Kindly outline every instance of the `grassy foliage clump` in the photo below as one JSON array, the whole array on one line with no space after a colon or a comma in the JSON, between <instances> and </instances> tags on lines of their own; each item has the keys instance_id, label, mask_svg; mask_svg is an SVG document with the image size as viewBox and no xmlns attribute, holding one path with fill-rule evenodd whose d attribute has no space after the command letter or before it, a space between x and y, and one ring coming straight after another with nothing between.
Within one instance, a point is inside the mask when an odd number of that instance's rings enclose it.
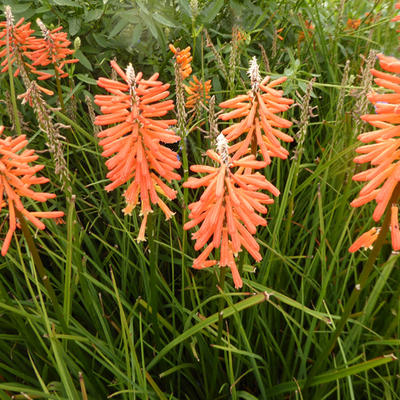
<instances>
[{"instance_id":1,"label":"grassy foliage clump","mask_svg":"<svg viewBox=\"0 0 400 400\"><path fill-rule=\"evenodd\" d=\"M1 35L0 103L1 138L0 161L0 186L6 186L5 177L19 183L14 192L4 189L0 206L2 243L10 244L0 261L0 399L285 399L399 399L399 301L400 259L390 243L389 226L399 198L398 179L375 222L371 202L357 208L349 206L363 187L351 177L363 177L364 168L352 163L361 140L371 144L365 132L388 128L397 133L396 68L387 57L390 77L381 75L376 55L398 56L397 11L393 0L361 1L233 1L11 0L1 2L3 11L10 5L19 36ZM134 98L139 106L132 123L144 142L127 152L127 135L114 138L116 124L125 124ZM247 234L241 229L237 238L226 210L236 194L257 207L257 215L236 207L234 224L248 229L247 246L233 241ZM369 230L368 240L377 239L372 250L347 251L357 238ZM194 179L216 173L216 196L198 201L211 183ZM398 159L395 134L387 141L396 153L371 162L370 168ZM278 143L261 138L273 120ZM37 161L18 147L19 141L37 153ZM259 75L246 73L255 56ZM261 196L267 188L274 196L274 203ZM247 180L247 193L237 182ZM3 22L0 28L9 33L10 26ZM234 189L224 192L230 178ZM399 227L392 221L392 237ZM44 55L54 57L46 64Z\"/></svg>"}]
</instances>

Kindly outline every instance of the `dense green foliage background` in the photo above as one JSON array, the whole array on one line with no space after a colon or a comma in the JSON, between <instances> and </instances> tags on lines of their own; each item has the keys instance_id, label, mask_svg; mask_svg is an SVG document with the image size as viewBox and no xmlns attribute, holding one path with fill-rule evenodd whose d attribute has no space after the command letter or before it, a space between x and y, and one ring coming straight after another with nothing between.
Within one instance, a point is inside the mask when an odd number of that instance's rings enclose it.
<instances>
[{"instance_id":1,"label":"dense green foliage background","mask_svg":"<svg viewBox=\"0 0 400 400\"><path fill-rule=\"evenodd\" d=\"M65 226L49 221L45 232L31 231L63 312L64 323L57 314L20 233L0 265L0 399L247 399L399 399L399 299L400 259L386 243L334 349L317 371L309 372L330 339L370 252L347 253L348 247L360 233L373 226L371 206L353 210L349 205L361 186L351 180L357 133L371 129L358 119L361 114L372 111L365 98L370 83L366 61L371 49L390 55L398 55L396 24L390 21L396 14L393 1L280 0L268 1L199 1L197 13L186 0L164 1L146 0L1 0L0 4L10 4L16 17L33 21L39 16L49 28L62 25L75 44L80 62L70 67L70 78L62 80L66 113L54 111L54 120L72 126L64 130L65 152L73 179L75 202L67 204L45 143L46 139L28 105L19 105L31 147L41 150L40 162L47 164L42 173L53 181L45 189L58 193L50 208L66 211ZM189 268L196 254L189 236L183 246L182 214L183 196L180 187L178 199L169 205L177 215L168 222L157 208L149 222L147 243L136 243L141 216L123 216L123 188L106 194L106 170L87 105L100 90L95 83L98 76L111 76L109 61L115 57L123 68L129 61L147 76L158 70L162 82L169 82L174 95L174 70L168 43L192 47L194 75L211 80L217 103L244 92L249 85L246 73L250 57L257 56L263 73L288 76L284 92L297 103L284 117L295 122L289 133L297 140L288 146L289 160L274 159L264 173L281 191L281 195L269 209L268 226L257 234L264 260L257 264L245 253L239 257L245 287L236 292L228 273L223 288L220 284L218 267L199 272ZM193 129L186 139L190 163L200 163L210 143L203 132ZM234 70L230 64L232 28L237 25L246 37L238 46L239 57ZM206 43L205 28L225 66L226 75ZM11 128L13 121L4 103L0 108L0 123ZM1 101L9 89L8 74L0 74ZM191 124L209 128L205 111ZM347 28L347 19L362 19L358 29ZM314 78L309 107L305 92ZM19 79L15 80L17 94L25 91ZM309 20L315 26L310 35L306 25ZM269 66L265 62L260 44L265 50ZM56 96L47 101L56 107ZM281 28L282 41L275 32ZM54 82L47 85L56 91Z\"/></svg>"}]
</instances>

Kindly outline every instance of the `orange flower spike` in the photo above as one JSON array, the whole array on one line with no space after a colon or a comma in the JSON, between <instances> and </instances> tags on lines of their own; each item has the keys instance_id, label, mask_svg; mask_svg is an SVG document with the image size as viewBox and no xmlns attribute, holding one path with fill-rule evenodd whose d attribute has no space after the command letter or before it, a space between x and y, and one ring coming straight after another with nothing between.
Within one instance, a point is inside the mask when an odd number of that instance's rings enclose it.
<instances>
[{"instance_id":1,"label":"orange flower spike","mask_svg":"<svg viewBox=\"0 0 400 400\"><path fill-rule=\"evenodd\" d=\"M311 21L307 20L305 20L305 23L306 31L309 37L311 37L315 28ZM299 32L298 39L298 46L305 38L305 30L304 32L303 30Z\"/></svg>"},{"instance_id":2,"label":"orange flower spike","mask_svg":"<svg viewBox=\"0 0 400 400\"><path fill-rule=\"evenodd\" d=\"M212 167L198 165L192 166L190 170L206 174L201 178L190 178L182 186L192 188L207 187L198 201L189 205L190 212L189 217L190 221L183 226L186 231L200 224L199 230L192 235L196 250L206 247L193 264L193 268L202 269L217 264L221 267L228 266L231 270L236 289L242 287L242 281L239 275L234 258L243 246L258 262L261 258L258 245L252 235L256 233L257 226L266 225L266 220L256 213L267 214L267 208L262 204L272 204L273 200L257 190L266 189L276 196L280 192L260 174L251 172L255 169L262 168L267 164L263 161L257 161L253 154L234 161L229 158L227 141L224 135L220 134L217 139L218 154L210 149L206 154L220 166ZM214 249L220 249L220 260L208 260L208 259Z\"/></svg>"},{"instance_id":3,"label":"orange flower spike","mask_svg":"<svg viewBox=\"0 0 400 400\"><path fill-rule=\"evenodd\" d=\"M32 212L27 210L23 204L20 198L28 197L36 201L44 202L51 198L57 197L53 194L36 192L29 188L31 185L45 183L49 180L43 177L38 177L34 174L45 167L42 165L30 166L28 162L35 161L38 157L33 150L23 150L28 143L25 135L21 135L15 138L10 137L0 138L0 210L8 207L8 214L9 228L3 243L1 250L1 254L5 256L9 248L14 233L17 227L16 210L18 210L24 217L30 221L39 229L44 230L45 226L39 218L50 218L57 219L64 216L64 212L54 211L47 211L43 212L37 211ZM4 127L0 125L0 135L4 132Z\"/></svg>"},{"instance_id":4,"label":"orange flower spike","mask_svg":"<svg viewBox=\"0 0 400 400\"><path fill-rule=\"evenodd\" d=\"M374 227L368 231L363 234L352 244L348 250L349 252L353 253L360 249L362 247L367 249L368 248L374 243L377 238L379 234L379 229L378 229Z\"/></svg>"},{"instance_id":5,"label":"orange flower spike","mask_svg":"<svg viewBox=\"0 0 400 400\"><path fill-rule=\"evenodd\" d=\"M118 124L102 131L98 135L101 139L99 143L103 148L103 157L111 157L105 162L109 171L107 176L112 182L104 188L109 191L130 182L124 194L126 205L122 212L129 215L140 201L143 217L137 241L145 240L145 233L148 215L152 211L151 204L156 204L161 208L167 220L174 214L158 195L162 195L171 200L176 197L176 191L170 188L164 181L180 180L180 175L173 171L181 166L176 153L161 143L177 143L180 139L170 127L176 124L176 120L160 120L155 118L164 116L174 108L172 100L164 100L169 94L168 89L170 84L164 84L157 80L159 74L155 74L147 80L143 79L143 73L135 74L134 69L130 63L124 72L115 61L111 61L111 66L124 81L124 83L104 78L98 78L98 85L108 91L110 95L95 95L95 102L100 108L103 115L98 115L95 120L96 125Z\"/></svg>"},{"instance_id":6,"label":"orange flower spike","mask_svg":"<svg viewBox=\"0 0 400 400\"><path fill-rule=\"evenodd\" d=\"M361 19L354 19L348 18L346 25L347 29L351 29L355 30L358 29L361 23Z\"/></svg>"},{"instance_id":7,"label":"orange flower spike","mask_svg":"<svg viewBox=\"0 0 400 400\"><path fill-rule=\"evenodd\" d=\"M391 21L394 22L400 21L400 15L395 16L392 20L391 18ZM400 9L400 2L397 2L395 5L396 10L397 9Z\"/></svg>"},{"instance_id":8,"label":"orange flower spike","mask_svg":"<svg viewBox=\"0 0 400 400\"><path fill-rule=\"evenodd\" d=\"M193 74L193 81L189 81L189 86L184 84L184 87L188 95L189 95L185 104L185 107L190 109L195 108L198 103L203 100L205 101L205 104L207 104L210 97L209 93L211 89L211 80L204 82L199 81L197 77Z\"/></svg>"},{"instance_id":9,"label":"orange flower spike","mask_svg":"<svg viewBox=\"0 0 400 400\"><path fill-rule=\"evenodd\" d=\"M400 73L400 60L395 57L391 56L385 56L384 54L380 53L377 56L379 60L380 64L380 65L384 70L389 72Z\"/></svg>"},{"instance_id":10,"label":"orange flower spike","mask_svg":"<svg viewBox=\"0 0 400 400\"><path fill-rule=\"evenodd\" d=\"M245 138L231 146L230 152L234 153L233 158L235 160L246 154L251 143L256 143L259 148L265 162L269 164L271 157L279 157L283 159L287 159L288 153L281 145L277 138L285 142L290 142L294 139L273 127L287 128L291 126L291 122L277 116L279 112L286 111L294 100L283 98L283 91L272 89L286 80L286 76L268 83L269 76L262 80L259 72L259 68L255 56L251 61L248 73L251 80L252 89L245 95L240 95L224 102L220 103L220 108L230 108L234 110L220 115L219 118L224 121L239 118L243 119L239 122L234 124L224 129L222 133L226 135L228 141L231 142L243 135L246 134Z\"/></svg>"},{"instance_id":11,"label":"orange flower spike","mask_svg":"<svg viewBox=\"0 0 400 400\"><path fill-rule=\"evenodd\" d=\"M275 31L275 32L277 36L278 39L282 41L285 39L279 34L284 30L284 28L280 28Z\"/></svg>"},{"instance_id":12,"label":"orange flower spike","mask_svg":"<svg viewBox=\"0 0 400 400\"><path fill-rule=\"evenodd\" d=\"M46 79L52 75L36 70L35 66L32 65L25 61L29 53L38 49L38 39L30 35L35 31L30 28L30 23L23 24L24 20L22 17L15 25L10 6L6 6L5 9L6 21L0 23L0 27L4 28L0 33L0 58L4 58L0 65L1 67L0 72L4 72L8 70L9 60L11 65L17 64L13 75L18 77L21 67L40 76L40 79ZM30 96L30 90L28 89L25 93L18 96L19 99L23 99L22 104L28 101L31 106L32 104L32 100ZM37 85L37 88L42 92L48 95L53 95L52 91ZM7 43L7 33L8 32L9 39Z\"/></svg>"},{"instance_id":13,"label":"orange flower spike","mask_svg":"<svg viewBox=\"0 0 400 400\"><path fill-rule=\"evenodd\" d=\"M183 50L178 49L180 48L176 48L171 44L169 44L169 46L170 50L174 53L176 61L179 65L182 78L183 79L187 78L190 74L191 74L192 70L190 63L192 61L192 57L190 53L191 47L190 49L190 45Z\"/></svg>"},{"instance_id":14,"label":"orange flower spike","mask_svg":"<svg viewBox=\"0 0 400 400\"><path fill-rule=\"evenodd\" d=\"M391 93L386 91L382 94L372 93L367 97L375 106L376 114L368 114L360 117L379 129L358 135L359 140L366 144L356 149L358 156L353 159L355 163L370 163L372 167L354 175L353 180L367 182L361 190L358 197L350 203L352 207L358 207L374 200L376 204L373 214L374 221L379 221L387 208L394 190L400 181L400 81L400 77L391 73L400 73L400 60L379 54L380 65L387 73L372 68L371 72L375 77L375 83L384 88L395 91ZM397 206L391 206L391 215L392 246L394 250L400 250L400 235L398 227L398 213ZM368 239L368 235L364 234L355 242L351 248L360 248L363 244L357 247L356 244Z\"/></svg>"},{"instance_id":15,"label":"orange flower spike","mask_svg":"<svg viewBox=\"0 0 400 400\"><path fill-rule=\"evenodd\" d=\"M0 22L0 28L4 28L0 33L0 58L5 58L0 64L3 67L0 72L4 72L8 70L8 62L10 61L11 65L16 62L16 58L26 54L28 50L36 49L35 38L31 36L34 31L30 27L30 23L24 23L24 18L22 18L15 24L10 5L5 7L6 21ZM19 72L18 68L14 75L17 76ZM25 65L31 69L34 68L28 64ZM7 44L7 30L9 36Z\"/></svg>"},{"instance_id":16,"label":"orange flower spike","mask_svg":"<svg viewBox=\"0 0 400 400\"><path fill-rule=\"evenodd\" d=\"M62 68L67 64L75 63L79 61L78 59L71 59L67 60L66 58L74 53L74 50L68 48L71 43L67 38L67 33L60 31L64 28L60 27L50 31L39 18L36 21L43 34L43 38L39 38L35 39L36 50L28 52L25 54L32 62L33 60L32 66L45 66L52 64L61 78L68 76L68 73L64 72ZM53 74L40 72L33 69L32 72L39 75L38 80L45 80L55 75Z\"/></svg>"}]
</instances>

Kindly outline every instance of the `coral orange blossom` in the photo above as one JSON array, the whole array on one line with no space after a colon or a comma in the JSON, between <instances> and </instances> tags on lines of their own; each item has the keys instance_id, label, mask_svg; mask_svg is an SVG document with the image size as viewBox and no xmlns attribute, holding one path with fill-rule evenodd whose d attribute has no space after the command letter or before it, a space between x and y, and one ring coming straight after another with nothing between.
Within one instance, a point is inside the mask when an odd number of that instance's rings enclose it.
<instances>
[{"instance_id":1,"label":"coral orange blossom","mask_svg":"<svg viewBox=\"0 0 400 400\"><path fill-rule=\"evenodd\" d=\"M169 127L176 124L176 120L163 120L155 118L164 116L175 107L172 100L160 101L169 96L169 84L164 84L157 80L158 72L145 81L141 72L136 74L130 63L124 72L115 61L111 61L111 65L124 82L101 78L97 81L99 86L107 90L111 95L95 95L95 102L100 108L104 115L96 116L95 125L116 125L102 131L97 135L102 139L99 143L104 149L102 156L107 157L113 156L105 162L109 170L107 177L113 182L106 186L106 190L110 191L126 183L131 181L124 195L126 201L125 214L130 214L140 200L143 218L137 240L145 240L145 231L148 214L152 212L151 203L158 204L168 220L173 214L158 194L160 194L171 200L176 197L176 192L167 185L161 178L169 182L174 179L179 181L180 175L174 172L174 168L179 168L181 164L178 160L177 153L160 143L176 143L181 139Z\"/></svg>"},{"instance_id":2,"label":"coral orange blossom","mask_svg":"<svg viewBox=\"0 0 400 400\"><path fill-rule=\"evenodd\" d=\"M37 39L32 36L33 31L31 28L29 23L24 23L24 18L21 18L15 25L10 6L6 6L5 9L6 21L0 22L0 27L4 28L0 33L0 58L4 58L0 64L2 68L0 72L4 72L8 70L9 64L12 65L16 64L14 76L18 76L22 67L36 74L40 75L41 73L32 65L25 61L25 58L30 51L36 51L38 48L38 44ZM48 95L53 95L52 91L37 84L39 90Z\"/></svg>"},{"instance_id":3,"label":"coral orange blossom","mask_svg":"<svg viewBox=\"0 0 400 400\"><path fill-rule=\"evenodd\" d=\"M301 30L299 33L298 38L298 47L305 38L307 33L309 37L312 37L313 33L315 28L311 21L307 20L305 20L304 22L306 30L306 31Z\"/></svg>"},{"instance_id":4,"label":"coral orange blossom","mask_svg":"<svg viewBox=\"0 0 400 400\"><path fill-rule=\"evenodd\" d=\"M64 213L60 211L28 211L25 207L21 200L22 196L37 201L44 202L57 196L54 194L33 191L30 187L31 185L47 183L50 179L34 176L37 172L44 168L44 165L29 166L29 163L35 161L38 157L33 150L26 149L27 141L25 135L21 135L15 138L9 137L0 138L0 210L8 208L8 213L9 227L1 249L1 254L4 256L8 251L13 234L16 230L17 224L16 209L39 229L45 229L45 225L39 218L50 218L57 219L63 217ZM4 132L4 127L0 125L0 135Z\"/></svg>"},{"instance_id":5,"label":"coral orange blossom","mask_svg":"<svg viewBox=\"0 0 400 400\"><path fill-rule=\"evenodd\" d=\"M198 103L204 99L206 103L210 97L209 93L211 88L211 79L203 83L193 74L193 81L189 81L189 85L183 85L188 95L187 102L186 100L185 107L188 108L195 108Z\"/></svg>"},{"instance_id":6,"label":"coral orange blossom","mask_svg":"<svg viewBox=\"0 0 400 400\"><path fill-rule=\"evenodd\" d=\"M208 157L220 165L216 167L200 165L194 165L189 168L194 172L206 175L200 178L191 178L183 184L184 187L193 188L206 187L199 200L189 205L190 212L189 216L191 220L184 225L185 231L201 224L198 231L192 234L192 238L196 240L195 250L199 250L206 246L202 253L194 260L193 267L199 269L206 268L217 264L221 267L227 266L231 269L234 283L236 288L242 287L242 281L235 262L235 257L243 246L257 262L262 259L259 250L259 246L253 236L256 232L257 226L267 224L266 220L256 213L267 214L267 209L265 205L273 203L273 198L258 191L263 188L275 196L279 196L279 190L275 187L261 174L252 172L252 169L258 169L266 166L266 161L256 161L254 155L249 155L239 159L231 160L228 154L228 148L226 139L221 133L217 139L217 147L219 154L212 150L207 150ZM208 259L212 251L219 248L219 260L212 260Z\"/></svg>"},{"instance_id":7,"label":"coral orange blossom","mask_svg":"<svg viewBox=\"0 0 400 400\"><path fill-rule=\"evenodd\" d=\"M393 22L397 22L400 21L400 15L395 16L391 21ZM400 1L398 1L395 6L396 9L400 9Z\"/></svg>"},{"instance_id":8,"label":"coral orange blossom","mask_svg":"<svg viewBox=\"0 0 400 400\"><path fill-rule=\"evenodd\" d=\"M190 53L191 48L189 46L182 50L176 48L171 44L169 44L169 48L174 54L177 62L181 73L182 79L186 78L191 74L192 70L190 63L192 61L192 57Z\"/></svg>"},{"instance_id":9,"label":"coral orange blossom","mask_svg":"<svg viewBox=\"0 0 400 400\"><path fill-rule=\"evenodd\" d=\"M393 250L400 250L398 219L398 209L396 204L388 204L391 198L395 188L400 181L400 77L387 72L400 73L400 60L382 54L378 54L380 65L387 73L372 68L371 72L375 77L375 83L392 92L379 93L373 92L368 95L369 101L375 105L376 114L362 115L362 119L378 129L373 131L363 133L358 136L359 141L367 144L356 149L359 154L353 161L357 163L370 163L372 167L353 176L353 180L358 181L368 182L361 190L358 197L350 205L354 207L358 207L371 201L377 202L373 215L374 221L378 222L389 205L391 212L391 234ZM349 251L353 252L362 247L369 247L377 237L376 232L371 230L364 234L350 247Z\"/></svg>"},{"instance_id":10,"label":"coral orange blossom","mask_svg":"<svg viewBox=\"0 0 400 400\"><path fill-rule=\"evenodd\" d=\"M67 59L67 57L73 54L75 51L68 48L71 43L67 38L67 33L62 31L62 26L56 28L50 31L47 28L40 19L37 19L37 23L43 34L43 38L36 38L34 43L37 50L26 52L26 56L32 61L33 61L32 66L48 66L50 63L58 73L60 78L68 77L68 73L62 70L65 64L75 63L79 61L78 59ZM33 72L39 76L38 79L43 80L53 77L54 74L47 72L37 71L36 68Z\"/></svg>"},{"instance_id":11,"label":"coral orange blossom","mask_svg":"<svg viewBox=\"0 0 400 400\"><path fill-rule=\"evenodd\" d=\"M222 132L230 143L245 133L247 133L244 139L230 146L229 152L234 152L233 161L247 153L249 146L251 146L253 154L255 154L255 146L257 144L264 159L269 165L271 156L286 159L289 154L287 150L282 147L278 139L288 142L292 142L293 138L275 128L288 128L293 124L275 114L286 111L294 101L283 97L283 91L274 89L274 87L286 81L286 76L269 82L269 76L262 80L259 73L259 68L255 56L251 61L248 73L251 79L252 88L247 94L241 95L227 101L220 103L219 107L226 108L231 108L234 110L219 116L224 121L239 118L242 120L224 129Z\"/></svg>"},{"instance_id":12,"label":"coral orange blossom","mask_svg":"<svg viewBox=\"0 0 400 400\"><path fill-rule=\"evenodd\" d=\"M5 58L1 63L1 72L4 72L8 70L8 61L12 64L16 61L16 57L20 54L21 55L27 51L36 48L35 39L32 35L35 31L30 27L31 23L24 23L24 18L22 18L14 25L14 19L9 6L6 6L6 21L0 22L0 27L4 29L0 33L0 47L1 45L0 58ZM14 72L16 77L19 72L19 68ZM7 31L9 36L7 43ZM25 64L29 67L31 65Z\"/></svg>"},{"instance_id":13,"label":"coral orange blossom","mask_svg":"<svg viewBox=\"0 0 400 400\"><path fill-rule=\"evenodd\" d=\"M360 18L356 19L348 18L347 22L346 23L346 27L349 29L354 29L354 30L358 29L361 23L361 19Z\"/></svg>"}]
</instances>

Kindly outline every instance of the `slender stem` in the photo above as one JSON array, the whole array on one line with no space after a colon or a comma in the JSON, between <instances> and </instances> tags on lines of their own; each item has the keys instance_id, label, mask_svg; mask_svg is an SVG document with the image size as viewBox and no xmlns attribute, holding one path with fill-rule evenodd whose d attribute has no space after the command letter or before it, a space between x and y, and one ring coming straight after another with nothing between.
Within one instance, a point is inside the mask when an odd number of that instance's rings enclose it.
<instances>
[{"instance_id":1,"label":"slender stem","mask_svg":"<svg viewBox=\"0 0 400 400\"><path fill-rule=\"evenodd\" d=\"M46 289L54 308L57 315L58 319L62 326L65 332L69 331L65 321L54 290L50 283L49 279L44 266L41 259L38 251L23 215L17 210L15 210L18 219L21 225L21 228L30 252L32 256L33 261L39 275Z\"/></svg>"},{"instance_id":2,"label":"slender stem","mask_svg":"<svg viewBox=\"0 0 400 400\"><path fill-rule=\"evenodd\" d=\"M257 155L257 139L254 135L251 141L251 154L255 156Z\"/></svg>"},{"instance_id":3,"label":"slender stem","mask_svg":"<svg viewBox=\"0 0 400 400\"><path fill-rule=\"evenodd\" d=\"M64 103L62 91L60 77L58 70L56 69L56 65L54 65L56 81L58 97L59 99L61 109L64 114L66 113L65 110L65 105Z\"/></svg>"},{"instance_id":4,"label":"slender stem","mask_svg":"<svg viewBox=\"0 0 400 400\"><path fill-rule=\"evenodd\" d=\"M185 269L185 259L187 243L187 231L183 229L182 236L182 248L181 269L182 267L181 275L182 283L181 294L181 298L182 306L186 305L185 304L184 298L185 288L184 289L185 278L184 280L186 270ZM188 168L189 170L188 161L187 151L186 144L186 139L184 136L182 140L183 141L182 146L182 158L184 174L184 182L188 181ZM184 197L183 211L182 222L182 227L186 223L188 212L187 214L188 194L188 188L185 187L183 191Z\"/></svg>"},{"instance_id":5,"label":"slender stem","mask_svg":"<svg viewBox=\"0 0 400 400\"><path fill-rule=\"evenodd\" d=\"M223 314L222 309L223 311L225 302L223 297L222 297L219 302L219 311L218 330L217 343L221 343L222 342L222 338L223 318ZM225 280L227 269L227 267L223 267L222 269L221 267L220 280L219 285L222 293L224 292Z\"/></svg>"},{"instance_id":6,"label":"slender stem","mask_svg":"<svg viewBox=\"0 0 400 400\"><path fill-rule=\"evenodd\" d=\"M338 337L340 336L346 324L354 306L358 299L362 290L365 288L368 278L373 269L376 260L380 252L386 237L389 228L391 216L390 210L391 204L396 203L400 196L400 183L397 183L387 207L384 221L380 232L366 263L346 305L341 318L336 327L331 338L322 351L311 369L306 381L303 389L308 388L315 374L321 371L324 364L328 359L330 354L334 349L336 345Z\"/></svg>"},{"instance_id":7,"label":"slender stem","mask_svg":"<svg viewBox=\"0 0 400 400\"><path fill-rule=\"evenodd\" d=\"M192 16L192 32L193 46L193 50L192 54L193 58L194 59L196 48L196 37L197 37L196 33L195 20L195 16ZM193 10L192 11L193 13Z\"/></svg>"},{"instance_id":8,"label":"slender stem","mask_svg":"<svg viewBox=\"0 0 400 400\"><path fill-rule=\"evenodd\" d=\"M258 147L256 134L254 132L251 141L251 154L254 154L252 155L257 156ZM257 108L255 119L260 119L259 113Z\"/></svg>"},{"instance_id":9,"label":"slender stem","mask_svg":"<svg viewBox=\"0 0 400 400\"><path fill-rule=\"evenodd\" d=\"M82 400L88 400L88 398L85 384L84 380L83 373L80 371L78 375L79 376L80 388L81 388Z\"/></svg>"},{"instance_id":10,"label":"slender stem","mask_svg":"<svg viewBox=\"0 0 400 400\"><path fill-rule=\"evenodd\" d=\"M150 277L150 303L152 310L151 317L155 335L154 335L157 348L160 342L160 328L157 316L159 308L159 304L158 289L157 291L158 284L157 267L158 263L157 250L157 246L154 239L157 236L156 231L156 216L153 212L148 215L147 225L148 237L149 259Z\"/></svg>"},{"instance_id":11,"label":"slender stem","mask_svg":"<svg viewBox=\"0 0 400 400\"><path fill-rule=\"evenodd\" d=\"M189 167L188 165L187 144L186 140L187 134L186 122L187 116L185 108L184 87L182 77L178 63L175 61L174 66L176 90L177 121L177 132L181 138L182 157L182 161L184 173L184 182L186 182L188 178ZM182 232L182 246L181 269L181 301L183 308L185 305L185 269L187 238L187 233L184 229ZM187 217L188 188L184 188L183 193L183 215L182 226L186 223Z\"/></svg>"},{"instance_id":12,"label":"slender stem","mask_svg":"<svg viewBox=\"0 0 400 400\"><path fill-rule=\"evenodd\" d=\"M71 314L72 297L71 296L72 292L71 288L72 268L72 259L74 236L74 224L76 215L75 214L75 200L76 196L72 195L69 199L69 204L67 218L67 240L66 263L64 283L64 295L63 314L65 317L65 321L68 327Z\"/></svg>"},{"instance_id":13,"label":"slender stem","mask_svg":"<svg viewBox=\"0 0 400 400\"><path fill-rule=\"evenodd\" d=\"M8 70L10 90L10 95L13 108L14 118L15 129L18 135L21 135L22 133L21 127L18 115L18 109L16 99L15 89L14 82L14 77L12 71L12 66L10 54L10 32L8 28L6 30L6 46L7 50Z\"/></svg>"}]
</instances>

